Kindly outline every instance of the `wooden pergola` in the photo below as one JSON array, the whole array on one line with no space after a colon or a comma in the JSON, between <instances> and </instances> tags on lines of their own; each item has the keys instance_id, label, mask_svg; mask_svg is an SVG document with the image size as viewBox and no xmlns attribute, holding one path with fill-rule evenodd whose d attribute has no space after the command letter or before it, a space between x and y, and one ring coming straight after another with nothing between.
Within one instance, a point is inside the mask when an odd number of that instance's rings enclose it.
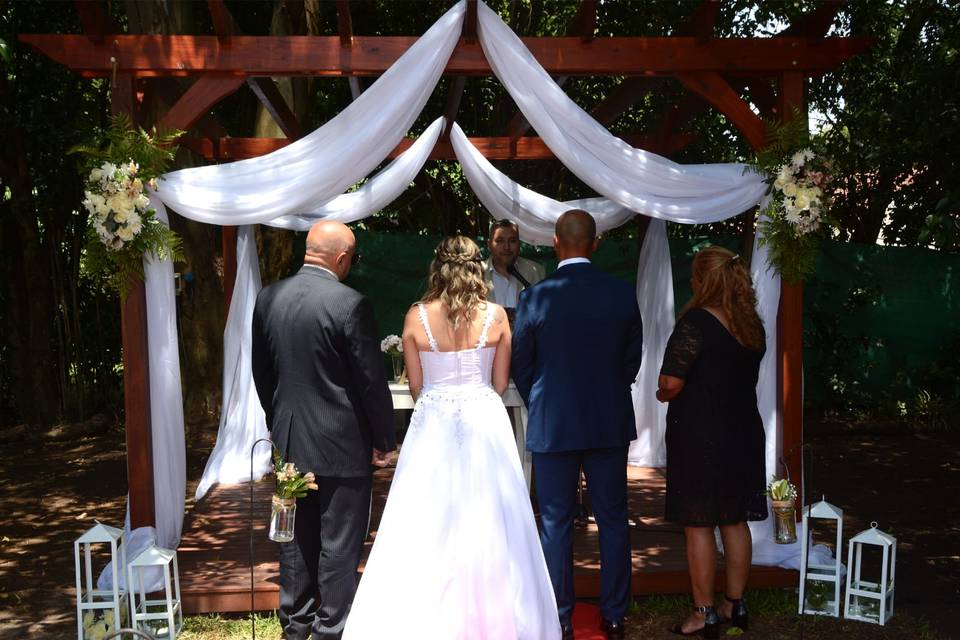
<instances>
[{"instance_id":1,"label":"wooden pergola","mask_svg":"<svg viewBox=\"0 0 960 640\"><path fill-rule=\"evenodd\" d=\"M215 35L121 35L96 0L74 0L85 32L81 35L20 35L20 40L85 77L112 79L112 111L136 117L144 89L163 94L173 106L153 124L187 131L181 143L209 161L226 161L263 155L301 137L303 130L271 78L285 76L362 77L383 74L417 37L353 35L349 0L336 0L339 36L241 36L223 0L207 1ZM825 37L843 1L828 0L774 37L716 38L712 31L720 9L720 0L703 0L671 37L594 37L598 0L582 0L565 37L529 37L522 40L547 71L556 77L596 75L625 77L590 113L607 125L667 78L677 79L689 93L665 113L655 128L623 137L628 143L668 156L692 142L695 136L679 131L686 122L712 107L722 113L756 150L767 144L762 118L784 120L797 108L805 114L804 80L827 72L870 47L873 39ZM141 283L122 302L125 407L131 527L154 525L154 513L145 290ZM782 283L779 314L778 375L783 454L796 484L802 487L802 284ZM209 114L212 107L246 83L287 135L286 139L230 138ZM443 73L456 78L449 86L446 113L450 124L456 115L467 76L493 75L476 38L477 0L469 0L463 33ZM485 157L494 160L541 160L555 157L539 137L527 135L530 127L519 111L509 122L503 136L470 139ZM235 276L235 228L226 227L223 234L226 304L228 308ZM446 131L430 156L435 159L455 159ZM166 77L195 79L183 95L176 95ZM394 158L413 142L405 139L390 155ZM752 231L753 217L745 227Z\"/></svg>"}]
</instances>

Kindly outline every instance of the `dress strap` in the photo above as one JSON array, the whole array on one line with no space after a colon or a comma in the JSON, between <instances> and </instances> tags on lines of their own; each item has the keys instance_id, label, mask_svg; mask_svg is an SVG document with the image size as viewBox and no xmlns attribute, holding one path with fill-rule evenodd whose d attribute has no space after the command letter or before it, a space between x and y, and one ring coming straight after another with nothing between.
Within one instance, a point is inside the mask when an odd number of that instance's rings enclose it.
<instances>
[{"instance_id":1,"label":"dress strap","mask_svg":"<svg viewBox=\"0 0 960 640\"><path fill-rule=\"evenodd\" d=\"M482 331L476 346L477 350L483 348L486 344L488 338L488 334L494 315L494 306L488 302L486 316L482 327Z\"/></svg>"},{"instance_id":2,"label":"dress strap","mask_svg":"<svg viewBox=\"0 0 960 640\"><path fill-rule=\"evenodd\" d=\"M431 350L435 352L439 351L438 344L433 335L430 328L425 308L423 303L417 303L418 312L421 323L425 331Z\"/></svg>"}]
</instances>

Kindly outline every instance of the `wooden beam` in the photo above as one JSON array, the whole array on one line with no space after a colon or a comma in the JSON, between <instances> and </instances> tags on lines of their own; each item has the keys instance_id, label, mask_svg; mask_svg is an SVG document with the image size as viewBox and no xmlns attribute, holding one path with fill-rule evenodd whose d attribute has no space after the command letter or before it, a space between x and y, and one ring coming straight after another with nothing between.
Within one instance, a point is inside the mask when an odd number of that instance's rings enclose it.
<instances>
[{"instance_id":1,"label":"wooden beam","mask_svg":"<svg viewBox=\"0 0 960 640\"><path fill-rule=\"evenodd\" d=\"M777 37L800 37L821 38L825 37L839 10L844 5L844 0L822 0L821 4L814 10L802 16L787 28L777 34Z\"/></svg>"},{"instance_id":2,"label":"wooden beam","mask_svg":"<svg viewBox=\"0 0 960 640\"><path fill-rule=\"evenodd\" d=\"M591 110L591 115L600 123L606 125L611 123L642 98L647 93L664 84L665 79L654 77L635 76L626 78L619 84L611 89L600 103Z\"/></svg>"},{"instance_id":3,"label":"wooden beam","mask_svg":"<svg viewBox=\"0 0 960 640\"><path fill-rule=\"evenodd\" d=\"M81 26L87 38L93 43L98 44L103 42L107 34L119 33L121 30L105 11L99 0L74 0L74 4L81 22Z\"/></svg>"},{"instance_id":4,"label":"wooden beam","mask_svg":"<svg viewBox=\"0 0 960 640\"><path fill-rule=\"evenodd\" d=\"M178 143L208 160L227 161L258 157L277 150L289 144L290 140L274 138L239 138L227 137L216 140L183 136ZM470 142L489 160L530 160L555 159L554 154L539 137L523 137L516 139L506 137L481 137L469 138ZM646 134L622 135L623 140L635 147L652 150L668 155L692 143L697 137L692 134L679 134L663 140L659 137ZM428 158L436 160L455 160L456 156L449 142L439 141ZM405 139L386 157L392 160L413 144L414 139Z\"/></svg>"},{"instance_id":5,"label":"wooden beam","mask_svg":"<svg viewBox=\"0 0 960 640\"><path fill-rule=\"evenodd\" d=\"M579 35L582 42L588 43L594 39L594 33L596 29L597 13L598 0L583 0L574 19L574 26L575 32ZM568 35L572 35L569 28Z\"/></svg>"},{"instance_id":6,"label":"wooden beam","mask_svg":"<svg viewBox=\"0 0 960 640\"><path fill-rule=\"evenodd\" d=\"M276 84L271 78L263 77L252 77L245 80L257 97L286 136L292 140L296 140L302 137L303 133L296 116L290 108Z\"/></svg>"},{"instance_id":7,"label":"wooden beam","mask_svg":"<svg viewBox=\"0 0 960 640\"><path fill-rule=\"evenodd\" d=\"M124 397L124 414L127 454L127 475L131 528L155 525L154 481L153 466L148 347L145 284L141 279L130 282L128 291L121 301L121 320ZM113 114L124 113L130 117L132 123L136 123L133 78L130 73L118 73L111 85L111 105Z\"/></svg>"},{"instance_id":8,"label":"wooden beam","mask_svg":"<svg viewBox=\"0 0 960 640\"><path fill-rule=\"evenodd\" d=\"M779 402L781 425L782 458L789 467L793 482L801 492L798 498L800 506L806 503L803 481L803 309L803 283L782 281L778 317L778 356ZM798 73L783 74L780 80L779 112L783 119L791 119L795 108L800 111L802 117L806 117L804 94L804 76Z\"/></svg>"},{"instance_id":9,"label":"wooden beam","mask_svg":"<svg viewBox=\"0 0 960 640\"><path fill-rule=\"evenodd\" d=\"M711 72L700 72L678 74L678 79L689 89L714 106L732 122L748 140L752 147L756 149L761 148L766 145L766 127L762 121L739 96L725 79L717 73Z\"/></svg>"},{"instance_id":10,"label":"wooden beam","mask_svg":"<svg viewBox=\"0 0 960 640\"><path fill-rule=\"evenodd\" d=\"M237 90L246 80L242 77L224 77L210 76L199 78L157 123L157 129L162 130L180 129L186 131L195 123L213 106L225 97Z\"/></svg>"},{"instance_id":11,"label":"wooden beam","mask_svg":"<svg viewBox=\"0 0 960 640\"><path fill-rule=\"evenodd\" d=\"M477 0L467 0L466 11L463 24L462 33L465 42L471 44L475 43L477 39L477 33L478 13Z\"/></svg>"},{"instance_id":12,"label":"wooden beam","mask_svg":"<svg viewBox=\"0 0 960 640\"><path fill-rule=\"evenodd\" d=\"M224 319L228 317L236 282L237 262L237 226L222 226L221 231L223 270L224 296Z\"/></svg>"},{"instance_id":13,"label":"wooden beam","mask_svg":"<svg viewBox=\"0 0 960 640\"><path fill-rule=\"evenodd\" d=\"M696 7L692 13L682 25L677 28L673 35L677 36L694 37L701 43L705 42L712 37L714 27L720 11L720 4L719 0L705 0Z\"/></svg>"},{"instance_id":14,"label":"wooden beam","mask_svg":"<svg viewBox=\"0 0 960 640\"><path fill-rule=\"evenodd\" d=\"M337 0L336 5L338 24L338 32L341 44L345 47L352 46L353 37L352 26L352 17L349 2L349 0Z\"/></svg>"},{"instance_id":15,"label":"wooden beam","mask_svg":"<svg viewBox=\"0 0 960 640\"><path fill-rule=\"evenodd\" d=\"M353 47L343 48L339 36L234 36L229 47L223 45L216 36L117 35L109 43L92 44L84 35L21 34L18 38L60 63L89 77L107 77L113 74L112 56L117 59L118 71L133 73L136 77L209 75L280 76L341 76L382 74L417 40L413 36L353 36ZM533 37L521 39L548 72L557 75L673 75L678 72L711 71L740 76L776 74L788 70L817 75L870 48L873 38L827 38L815 41L805 38L714 38L704 43L689 37L618 37L596 38L586 44L578 37ZM449 75L492 75L479 43L459 42L444 71Z\"/></svg>"},{"instance_id":16,"label":"wooden beam","mask_svg":"<svg viewBox=\"0 0 960 640\"><path fill-rule=\"evenodd\" d=\"M233 36L239 34L239 31L232 15L229 10L225 5L224 0L208 0L208 6L215 32L220 42L224 46L230 46Z\"/></svg>"}]
</instances>

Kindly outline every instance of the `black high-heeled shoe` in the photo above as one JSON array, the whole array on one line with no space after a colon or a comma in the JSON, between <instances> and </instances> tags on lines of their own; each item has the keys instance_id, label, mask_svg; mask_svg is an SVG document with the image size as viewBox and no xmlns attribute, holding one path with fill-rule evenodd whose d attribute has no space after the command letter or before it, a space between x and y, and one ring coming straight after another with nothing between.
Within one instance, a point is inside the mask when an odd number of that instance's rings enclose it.
<instances>
[{"instance_id":1,"label":"black high-heeled shoe","mask_svg":"<svg viewBox=\"0 0 960 640\"><path fill-rule=\"evenodd\" d=\"M719 637L719 632L720 620L713 605L702 606L694 607L694 611L703 614L704 618L704 627L688 632L683 632L683 623L677 624L670 628L668 632L682 636L694 636L702 634L705 639L710 640L717 640Z\"/></svg>"},{"instance_id":2,"label":"black high-heeled shoe","mask_svg":"<svg viewBox=\"0 0 960 640\"><path fill-rule=\"evenodd\" d=\"M736 599L725 596L725 600L733 605L730 618L721 619L722 623L730 623L731 625L739 628L743 631L747 631L749 627L748 611L745 602L744 598Z\"/></svg>"}]
</instances>

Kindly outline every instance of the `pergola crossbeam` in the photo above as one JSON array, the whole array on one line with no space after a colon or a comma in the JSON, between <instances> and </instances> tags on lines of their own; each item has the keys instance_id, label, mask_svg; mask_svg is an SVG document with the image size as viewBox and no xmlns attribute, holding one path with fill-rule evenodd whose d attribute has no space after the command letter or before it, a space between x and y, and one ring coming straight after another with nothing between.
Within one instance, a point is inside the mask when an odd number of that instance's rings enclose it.
<instances>
[{"instance_id":1,"label":"pergola crossbeam","mask_svg":"<svg viewBox=\"0 0 960 640\"><path fill-rule=\"evenodd\" d=\"M93 43L84 35L21 34L18 38L56 61L89 77L110 77L115 69L139 77L229 75L256 76L366 76L383 74L418 38L403 36L353 36L352 47L344 47L339 36L234 36L227 46L216 36L170 35L115 35L107 42ZM714 38L702 43L693 37L604 37L585 42L579 37L523 37L524 43L548 73L556 75L653 75L672 76L678 73L710 71L737 76L775 75L787 69L817 76L864 51L873 43L871 38L822 38L813 43L806 37L744 38ZM444 69L447 75L493 75L479 43L459 42Z\"/></svg>"}]
</instances>

